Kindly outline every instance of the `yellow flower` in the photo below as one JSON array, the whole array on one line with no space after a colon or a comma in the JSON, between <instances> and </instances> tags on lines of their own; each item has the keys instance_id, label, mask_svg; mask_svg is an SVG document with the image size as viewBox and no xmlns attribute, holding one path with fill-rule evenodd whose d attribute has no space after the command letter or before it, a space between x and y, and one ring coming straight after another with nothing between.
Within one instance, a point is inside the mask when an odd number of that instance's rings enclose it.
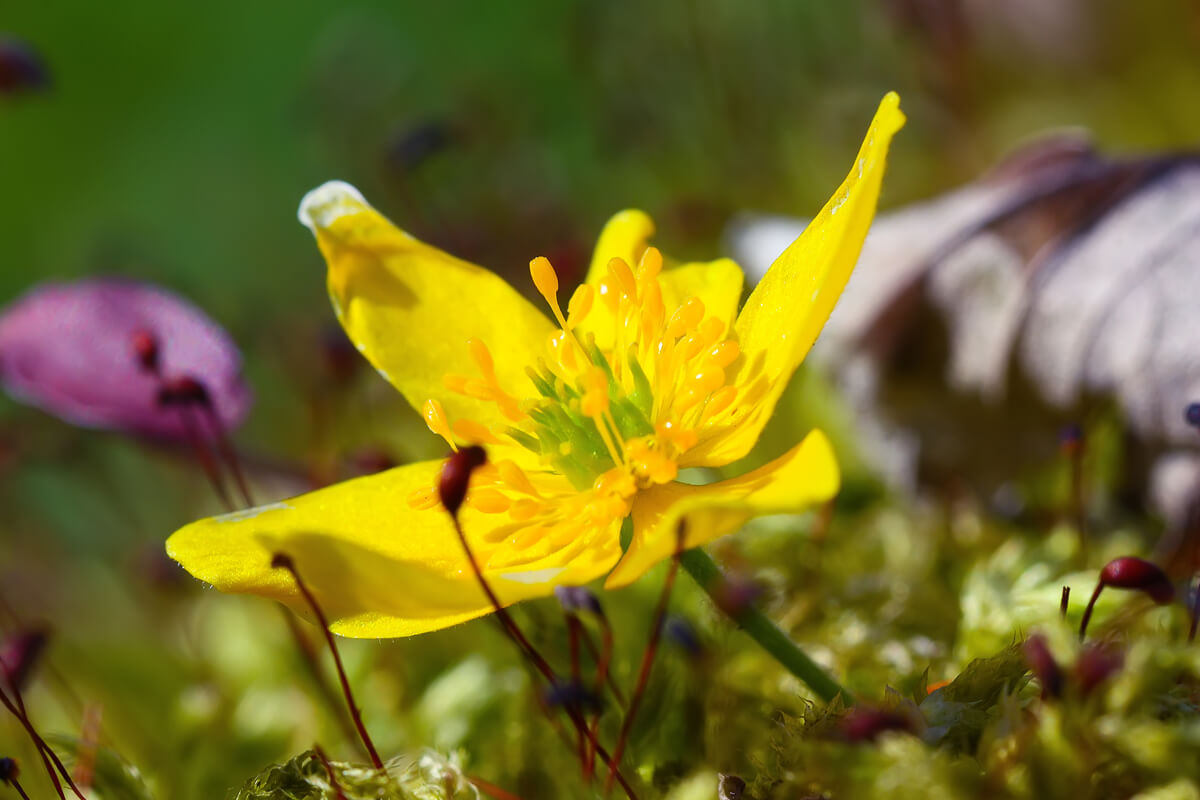
<instances>
[{"instance_id":1,"label":"yellow flower","mask_svg":"<svg viewBox=\"0 0 1200 800\"><path fill-rule=\"evenodd\" d=\"M837 466L826 438L818 431L772 462L741 477L696 487L675 481L681 468L725 466L752 448L792 373L807 354L849 277L874 213L890 140L904 122L895 93L884 98L846 181L804 232L777 260L738 313L744 275L731 260L671 265L648 243L653 222L638 210L616 214L601 234L587 278L563 307L557 277L546 258L531 262L532 281L553 312L552 321L494 274L422 243L392 225L347 184L333 181L310 192L300 205L300 220L312 229L328 265L328 289L338 318L357 348L451 446L484 444L491 462L476 472L459 519L490 585L505 605L606 576L607 588L625 586L675 550L678 525L686 519L686 547L696 547L736 529L755 514L795 511L834 496L840 483ZM372 638L406 636L454 625L491 611L434 488L442 462L417 463L342 483L288 501L193 523L171 536L167 551L193 575L223 591L261 594L308 613L289 574L271 567L273 553L288 553L341 635ZM619 530L631 515L633 538L623 554Z\"/></svg>"}]
</instances>

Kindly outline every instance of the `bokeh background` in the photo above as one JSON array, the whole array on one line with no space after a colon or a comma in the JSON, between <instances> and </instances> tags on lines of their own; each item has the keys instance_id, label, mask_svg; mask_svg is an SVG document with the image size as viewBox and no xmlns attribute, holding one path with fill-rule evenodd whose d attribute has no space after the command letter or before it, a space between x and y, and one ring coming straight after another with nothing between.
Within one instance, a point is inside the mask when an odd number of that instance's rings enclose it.
<instances>
[{"instance_id":1,"label":"bokeh background","mask_svg":"<svg viewBox=\"0 0 1200 800\"><path fill-rule=\"evenodd\" d=\"M610 213L635 205L655 216L664 251L705 258L724 252L722 230L739 209L810 216L839 182L880 96L897 89L909 118L890 159L883 207L924 198L973 178L1016 144L1048 127L1083 126L1110 153L1187 149L1200 140L1200 6L1193 0L888 0L723 2L706 0L467 3L310 2L184 4L120 0L109 3L22 3L6 8L2 30L39 53L49 79L42 89L0 95L0 306L40 282L109 273L157 282L193 300L230 331L242 349L257 405L236 438L266 495L439 453L438 443L342 342L323 292L323 263L294 213L302 193L331 177L349 180L403 228L440 246L524 282L529 257L545 253L570 283L586 263L594 236ZM100 705L106 742L147 773L164 798L218 797L260 768L324 736L341 752L336 725L313 696L277 611L261 601L213 597L162 560L161 543L179 525L220 508L185 452L79 430L0 396L0 589L8 621L46 620L54 631L48 674L32 693L46 729L76 733L86 707ZM347 653L386 747L460 746L469 734L445 733L458 714L474 725L506 724L500 710L460 709L495 674L522 677L492 631L470 627L398 645L352 643ZM443 688L445 709L425 691L453 667L461 688ZM17 727L0 721L0 750L21 752ZM797 418L833 413L794 403ZM499 661L477 660L482 638Z\"/></svg>"}]
</instances>

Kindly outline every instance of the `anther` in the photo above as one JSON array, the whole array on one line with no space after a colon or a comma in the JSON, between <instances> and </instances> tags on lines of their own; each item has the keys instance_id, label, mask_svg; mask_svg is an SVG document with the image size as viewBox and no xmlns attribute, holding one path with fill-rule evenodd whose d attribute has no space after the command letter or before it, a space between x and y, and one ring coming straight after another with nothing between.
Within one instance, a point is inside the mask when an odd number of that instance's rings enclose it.
<instances>
[{"instance_id":1,"label":"anther","mask_svg":"<svg viewBox=\"0 0 1200 800\"><path fill-rule=\"evenodd\" d=\"M592 286L588 284L581 284L574 292L568 304L568 312L567 317L568 327L575 328L585 320L594 305L595 292Z\"/></svg>"},{"instance_id":2,"label":"anther","mask_svg":"<svg viewBox=\"0 0 1200 800\"><path fill-rule=\"evenodd\" d=\"M494 435L488 427L476 421L467 419L459 419L453 425L453 431L456 437L470 444L498 444L500 440Z\"/></svg>"},{"instance_id":3,"label":"anther","mask_svg":"<svg viewBox=\"0 0 1200 800\"><path fill-rule=\"evenodd\" d=\"M532 279L538 291L551 306L557 306L557 294L559 287L557 274L548 259L539 255L530 262L530 271Z\"/></svg>"},{"instance_id":4,"label":"anther","mask_svg":"<svg viewBox=\"0 0 1200 800\"><path fill-rule=\"evenodd\" d=\"M711 395L703 411L703 419L707 420L719 414L730 406L736 398L738 391L736 387L731 385L727 385L718 390Z\"/></svg>"},{"instance_id":5,"label":"anther","mask_svg":"<svg viewBox=\"0 0 1200 800\"><path fill-rule=\"evenodd\" d=\"M537 490L521 468L515 462L507 460L496 464L502 482L513 489L532 496L538 496Z\"/></svg>"},{"instance_id":6,"label":"anther","mask_svg":"<svg viewBox=\"0 0 1200 800\"><path fill-rule=\"evenodd\" d=\"M139 330L134 332L131 338L132 349L140 367L146 372L152 374L159 374L159 346L156 337L147 330Z\"/></svg>"},{"instance_id":7,"label":"anther","mask_svg":"<svg viewBox=\"0 0 1200 800\"><path fill-rule=\"evenodd\" d=\"M443 407L439 401L430 398L423 405L422 412L429 430L444 439L453 450L457 450L450 425Z\"/></svg>"},{"instance_id":8,"label":"anther","mask_svg":"<svg viewBox=\"0 0 1200 800\"><path fill-rule=\"evenodd\" d=\"M417 510L428 510L437 506L439 502L438 492L433 487L423 487L412 490L407 497L407 502L410 508Z\"/></svg>"},{"instance_id":9,"label":"anther","mask_svg":"<svg viewBox=\"0 0 1200 800\"><path fill-rule=\"evenodd\" d=\"M511 499L498 491L483 489L472 493L469 504L472 508L484 513L493 514L506 512L512 505Z\"/></svg>"},{"instance_id":10,"label":"anther","mask_svg":"<svg viewBox=\"0 0 1200 800\"><path fill-rule=\"evenodd\" d=\"M439 497L443 505L452 516L456 517L466 497L472 473L487 462L486 453L482 447L474 445L459 450L452 454L443 465L438 484Z\"/></svg>"},{"instance_id":11,"label":"anther","mask_svg":"<svg viewBox=\"0 0 1200 800\"><path fill-rule=\"evenodd\" d=\"M708 359L714 364L723 368L727 367L737 360L740 353L740 349L736 341L732 340L726 340L714 346L708 353Z\"/></svg>"},{"instance_id":12,"label":"anther","mask_svg":"<svg viewBox=\"0 0 1200 800\"><path fill-rule=\"evenodd\" d=\"M632 271L627 263L619 257L615 257L608 262L608 269L620 290L631 300L637 300L637 285Z\"/></svg>"},{"instance_id":13,"label":"anther","mask_svg":"<svg viewBox=\"0 0 1200 800\"><path fill-rule=\"evenodd\" d=\"M663 258L661 252L655 247L648 247L643 253L640 259L638 273L640 280L647 281L654 279L661 271L663 264Z\"/></svg>"},{"instance_id":14,"label":"anther","mask_svg":"<svg viewBox=\"0 0 1200 800\"><path fill-rule=\"evenodd\" d=\"M705 310L703 302L698 297L691 297L680 306L673 314L668 324L668 333L677 338L696 327L703 319Z\"/></svg>"}]
</instances>

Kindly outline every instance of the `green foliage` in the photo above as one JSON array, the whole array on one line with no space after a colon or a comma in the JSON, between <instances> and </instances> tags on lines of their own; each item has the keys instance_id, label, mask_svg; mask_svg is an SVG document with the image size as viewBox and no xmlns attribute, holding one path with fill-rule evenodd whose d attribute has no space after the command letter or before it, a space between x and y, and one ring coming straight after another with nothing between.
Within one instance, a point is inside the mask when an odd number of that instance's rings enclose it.
<instances>
[{"instance_id":1,"label":"green foliage","mask_svg":"<svg viewBox=\"0 0 1200 800\"><path fill-rule=\"evenodd\" d=\"M231 800L339 800L334 782L348 800L477 800L479 794L452 763L428 750L412 758L402 757L390 760L382 771L340 762L329 762L329 770L314 751L308 751L282 764L272 766L248 781Z\"/></svg>"}]
</instances>

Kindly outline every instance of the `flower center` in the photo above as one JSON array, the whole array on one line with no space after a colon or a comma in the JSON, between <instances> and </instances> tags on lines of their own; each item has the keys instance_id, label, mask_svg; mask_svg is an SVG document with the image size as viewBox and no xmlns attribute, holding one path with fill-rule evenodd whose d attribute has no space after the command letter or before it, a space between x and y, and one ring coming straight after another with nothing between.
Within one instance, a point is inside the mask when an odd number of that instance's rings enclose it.
<instances>
[{"instance_id":1,"label":"flower center","mask_svg":"<svg viewBox=\"0 0 1200 800\"><path fill-rule=\"evenodd\" d=\"M727 336L727 321L707 315L699 297L688 297L668 314L659 278L663 258L657 249L648 247L634 270L624 259L613 258L597 287L584 283L572 294L565 314L558 301L558 277L547 258L535 258L529 267L535 286L548 303L560 329L549 336L544 355L525 369L538 395L518 400L499 384L490 350L478 339L466 343L479 372L474 376L449 374L443 384L452 392L495 404L511 424L501 431L468 419L449 420L437 400L428 400L423 409L429 428L456 449L458 441L481 445L517 444L536 455L543 470L523 469L511 461L502 461L468 498L467 504L482 511L532 519L546 516L549 503L559 510L564 489L579 496L587 508L573 510L581 522L599 513L609 519L624 517L637 490L676 479L680 457L698 442L699 431L719 420L739 396L736 386L728 385L726 371L739 356L738 344ZM551 492L551 484L538 487L550 474L567 479L570 485ZM413 493L413 506L437 503L428 493Z\"/></svg>"}]
</instances>

